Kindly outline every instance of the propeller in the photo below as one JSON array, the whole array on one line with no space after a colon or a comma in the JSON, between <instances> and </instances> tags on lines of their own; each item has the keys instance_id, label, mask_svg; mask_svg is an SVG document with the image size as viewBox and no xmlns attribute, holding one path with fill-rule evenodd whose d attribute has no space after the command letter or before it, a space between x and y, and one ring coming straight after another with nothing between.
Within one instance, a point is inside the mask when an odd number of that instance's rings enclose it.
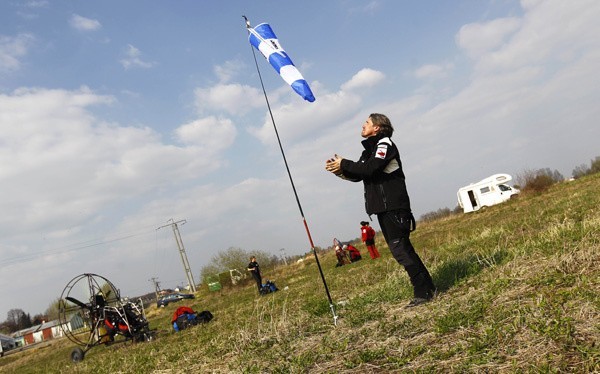
<instances>
[{"instance_id":1,"label":"propeller","mask_svg":"<svg viewBox=\"0 0 600 374\"><path fill-rule=\"evenodd\" d=\"M90 309L92 308L88 305L72 297L68 296L67 295L66 300L67 300L77 305L82 308Z\"/></svg>"}]
</instances>

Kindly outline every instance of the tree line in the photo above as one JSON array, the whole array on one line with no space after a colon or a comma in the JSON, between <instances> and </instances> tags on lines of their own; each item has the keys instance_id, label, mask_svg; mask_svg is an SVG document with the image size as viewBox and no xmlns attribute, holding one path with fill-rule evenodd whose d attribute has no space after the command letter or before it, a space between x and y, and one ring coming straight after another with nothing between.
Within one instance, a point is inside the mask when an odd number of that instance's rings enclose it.
<instances>
[{"instance_id":1,"label":"tree line","mask_svg":"<svg viewBox=\"0 0 600 374\"><path fill-rule=\"evenodd\" d=\"M52 301L44 313L35 314L33 317L28 313L19 308L10 309L7 313L7 317L6 320L0 323L0 333L8 334L34 326L42 324L44 322L50 321L58 319L58 313L59 299Z\"/></svg>"},{"instance_id":2,"label":"tree line","mask_svg":"<svg viewBox=\"0 0 600 374\"><path fill-rule=\"evenodd\" d=\"M216 279L223 283L229 284L231 282L229 278L229 271L234 269L245 275L250 261L250 257L255 256L262 270L263 271L275 268L276 266L295 261L299 258L304 257L299 255L291 256L278 256L262 250L246 250L236 247L232 247L219 252L212 257L210 263L202 267L200 273L200 278L204 284ZM245 283L243 279L240 282Z\"/></svg>"},{"instance_id":3,"label":"tree line","mask_svg":"<svg viewBox=\"0 0 600 374\"><path fill-rule=\"evenodd\" d=\"M0 324L0 332L8 334L40 324L45 321L47 321L47 316L42 314L37 314L31 317L29 313L25 313L22 309L12 309L7 312L7 319Z\"/></svg>"}]
</instances>

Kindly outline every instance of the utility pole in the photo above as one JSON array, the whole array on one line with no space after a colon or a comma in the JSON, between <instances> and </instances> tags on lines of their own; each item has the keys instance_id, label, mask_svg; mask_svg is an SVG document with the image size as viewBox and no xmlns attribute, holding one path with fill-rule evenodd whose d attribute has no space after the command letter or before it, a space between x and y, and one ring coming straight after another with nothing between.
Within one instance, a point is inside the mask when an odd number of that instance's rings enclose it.
<instances>
[{"instance_id":1,"label":"utility pole","mask_svg":"<svg viewBox=\"0 0 600 374\"><path fill-rule=\"evenodd\" d=\"M280 250L282 253L282 257L284 261L284 263L287 267L287 264L288 266L285 252L285 248L281 248Z\"/></svg>"},{"instance_id":2,"label":"utility pole","mask_svg":"<svg viewBox=\"0 0 600 374\"><path fill-rule=\"evenodd\" d=\"M170 219L171 223L160 227L155 230L157 230L169 226L172 228L177 244L188 283L191 291L194 293L196 292L196 287L187 257L181 236L179 231L178 224L185 224L187 220L181 220L176 222L172 219Z\"/></svg>"},{"instance_id":3,"label":"utility pole","mask_svg":"<svg viewBox=\"0 0 600 374\"><path fill-rule=\"evenodd\" d=\"M153 282L153 284L155 288L155 292L157 301L158 301L160 290L160 282L158 282L158 278L152 277L149 281Z\"/></svg>"}]
</instances>

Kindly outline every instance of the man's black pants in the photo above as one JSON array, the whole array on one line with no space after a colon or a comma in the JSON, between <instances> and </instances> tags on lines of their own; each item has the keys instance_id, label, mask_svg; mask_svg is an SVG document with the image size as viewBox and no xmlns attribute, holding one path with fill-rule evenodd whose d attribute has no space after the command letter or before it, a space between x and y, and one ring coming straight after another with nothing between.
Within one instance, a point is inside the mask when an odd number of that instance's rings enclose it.
<instances>
[{"instance_id":1,"label":"man's black pants","mask_svg":"<svg viewBox=\"0 0 600 374\"><path fill-rule=\"evenodd\" d=\"M258 290L260 293L262 286L262 279L260 273L252 272L251 272L253 277L255 280L257 284Z\"/></svg>"},{"instance_id":2,"label":"man's black pants","mask_svg":"<svg viewBox=\"0 0 600 374\"><path fill-rule=\"evenodd\" d=\"M409 239L412 219L411 215L398 211L377 213L378 220L383 234L393 256L399 264L403 266L408 274L414 290L414 297L429 299L433 296L435 289L432 279L427 269L416 252Z\"/></svg>"}]
</instances>

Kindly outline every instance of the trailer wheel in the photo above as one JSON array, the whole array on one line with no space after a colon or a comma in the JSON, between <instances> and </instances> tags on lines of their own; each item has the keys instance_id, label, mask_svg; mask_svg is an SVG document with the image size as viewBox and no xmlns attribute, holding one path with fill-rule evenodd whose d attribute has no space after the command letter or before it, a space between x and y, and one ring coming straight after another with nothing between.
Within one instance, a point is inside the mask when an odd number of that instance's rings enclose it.
<instances>
[{"instance_id":1,"label":"trailer wheel","mask_svg":"<svg viewBox=\"0 0 600 374\"><path fill-rule=\"evenodd\" d=\"M73 349L71 353L71 358L72 362L76 363L80 362L84 359L85 353L81 348L77 347Z\"/></svg>"}]
</instances>

